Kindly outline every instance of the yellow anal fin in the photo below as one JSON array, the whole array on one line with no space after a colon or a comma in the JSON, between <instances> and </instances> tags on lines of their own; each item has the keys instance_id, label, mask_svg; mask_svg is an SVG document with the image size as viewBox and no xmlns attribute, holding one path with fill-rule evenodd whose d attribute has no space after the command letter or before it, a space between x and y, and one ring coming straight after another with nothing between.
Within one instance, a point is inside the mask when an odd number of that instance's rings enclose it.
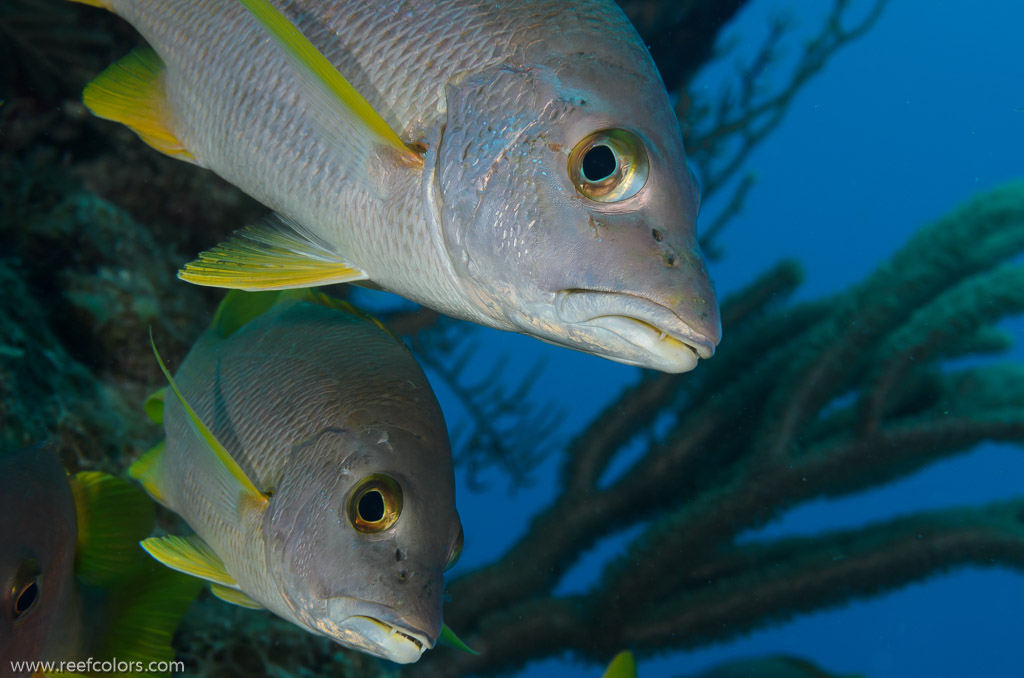
<instances>
[{"instance_id":1,"label":"yellow anal fin","mask_svg":"<svg viewBox=\"0 0 1024 678\"><path fill-rule=\"evenodd\" d=\"M144 550L164 565L176 571L228 587L238 586L233 578L228 574L222 561L217 555L202 539L195 535L184 537L170 535L162 537L150 537L139 542Z\"/></svg>"},{"instance_id":2,"label":"yellow anal fin","mask_svg":"<svg viewBox=\"0 0 1024 678\"><path fill-rule=\"evenodd\" d=\"M196 160L178 139L166 122L168 107L165 101L164 64L150 47L139 47L110 66L85 87L83 94L83 102L90 111L99 117L122 123L134 131L149 145L159 151L176 158L198 164Z\"/></svg>"},{"instance_id":3,"label":"yellow anal fin","mask_svg":"<svg viewBox=\"0 0 1024 678\"><path fill-rule=\"evenodd\" d=\"M152 499L166 506L166 500L161 489L161 477L163 456L167 441L162 440L131 464L128 470L129 476L138 481L143 487Z\"/></svg>"},{"instance_id":4,"label":"yellow anal fin","mask_svg":"<svg viewBox=\"0 0 1024 678\"><path fill-rule=\"evenodd\" d=\"M138 487L129 482L105 473L91 471L79 473L69 480L75 501L78 531L76 553L76 573L83 582L92 585L109 585L116 582L146 560L137 547L137 542L151 532L155 519L154 506Z\"/></svg>"},{"instance_id":5,"label":"yellow anal fin","mask_svg":"<svg viewBox=\"0 0 1024 678\"><path fill-rule=\"evenodd\" d=\"M253 291L266 291L310 287L363 280L369 278L366 273L322 245L302 235L291 227L282 218L278 217L268 222L247 226L235 232L226 242L200 254L197 260L188 264L178 272L178 277L193 284Z\"/></svg>"},{"instance_id":6,"label":"yellow anal fin","mask_svg":"<svg viewBox=\"0 0 1024 678\"><path fill-rule=\"evenodd\" d=\"M226 602L243 607L251 609L263 609L263 606L244 593L234 588L231 588L217 584L211 583L211 592L218 598Z\"/></svg>"}]
</instances>

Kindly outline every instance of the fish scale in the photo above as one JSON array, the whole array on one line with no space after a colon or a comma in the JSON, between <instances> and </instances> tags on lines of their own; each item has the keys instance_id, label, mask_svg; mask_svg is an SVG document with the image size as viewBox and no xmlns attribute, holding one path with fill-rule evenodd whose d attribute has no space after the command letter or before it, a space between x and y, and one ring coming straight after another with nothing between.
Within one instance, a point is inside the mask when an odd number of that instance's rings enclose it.
<instances>
[{"instance_id":1,"label":"fish scale","mask_svg":"<svg viewBox=\"0 0 1024 678\"><path fill-rule=\"evenodd\" d=\"M85 102L96 114L126 123L157 149L211 169L268 206L276 214L265 223L247 226L182 269L180 278L199 284L254 290L355 282L376 286L454 317L528 335L621 362L673 372L685 371L712 355L721 335L717 300L696 240L697 186L688 166L669 99L644 44L612 0L529 0L507 4L472 0L420 1L148 0L87 0L109 7L135 26L156 52L119 62L86 88ZM614 169L605 177L586 176L581 159L599 147L613 156ZM592 238L594 222L607 226L607 236Z\"/></svg>"},{"instance_id":2,"label":"fish scale","mask_svg":"<svg viewBox=\"0 0 1024 678\"><path fill-rule=\"evenodd\" d=\"M372 320L341 303L308 291L271 294L269 308L252 300L252 295L238 291L229 294L170 382L173 395L166 397L162 416L167 440L133 465L130 471L156 499L181 516L196 535L149 538L142 546L168 567L212 581L213 592L231 603L266 608L297 625L348 646L402 663L414 661L436 641L441 631L442 572L461 551L462 530L454 502L454 476L446 425L425 376L403 343ZM361 518L360 491L375 487L395 521L374 527L375 520Z\"/></svg>"}]
</instances>

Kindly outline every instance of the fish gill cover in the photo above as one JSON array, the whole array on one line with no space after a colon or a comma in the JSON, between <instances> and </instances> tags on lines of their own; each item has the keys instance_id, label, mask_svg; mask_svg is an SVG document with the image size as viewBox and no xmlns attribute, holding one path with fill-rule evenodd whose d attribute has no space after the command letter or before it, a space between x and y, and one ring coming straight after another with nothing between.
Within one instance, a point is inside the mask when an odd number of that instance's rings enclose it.
<instances>
[{"instance_id":1,"label":"fish gill cover","mask_svg":"<svg viewBox=\"0 0 1024 678\"><path fill-rule=\"evenodd\" d=\"M387 324L407 339L433 380L454 431L461 511L467 519L466 556L449 583L445 619L480 656L433 650L409 675L458 675L507 671L569 653L588 665L536 663L532 675L597 675L619 649L633 649L643 676L696 673L699 663L674 651L702 648L792 619L812 620L717 652L723 668L801 676L855 672L870 676L905 675L935 664L953 673L1009 674L999 630L1016 628L1011 617L970 615L972 597L1019 608L1019 574L1006 578L997 594L976 574L941 588L910 589L921 610L850 606L833 621L819 613L966 566L1022 568L1020 484L1011 462L964 454L985 440L1024 440L1020 355L999 319L1018 313L1024 196L1019 182L992 190L998 179L1019 175L977 124L928 127L904 113L906 82L879 105L869 94L898 77L922 81L933 105L906 111L952 121L965 107L990 113L993 104L959 83L954 69L933 73L925 37L948 34L950 14L865 0L807 7L807 3L623 0L622 5L649 45L668 87L703 188L702 247L716 262L725 340L715 357L689 376L646 375L520 344L425 310L338 287L331 292L383 308ZM129 131L92 119L76 100L84 83L136 43L130 29L107 13L54 0L9 0L0 9L0 177L0 436L7 447L53 438L70 468L120 472L161 435L140 412L144 397L163 382L144 337L151 325L170 364L178 365L221 297L171 279L182 260L265 210L212 175L154 153ZM175 640L189 675L382 675L393 669L278 621L207 597L194 608ZM799 507L823 512L822 497L859 497L862 516L837 529L777 537L749 534ZM1014 23L1014 7L963 11L957 21L983 20L993 46ZM858 270L830 289L817 282L824 268L846 268L862 246L882 265L873 274ZM746 49L738 77L719 66L725 28L742 24ZM934 487L933 509L922 509L910 481L956 457L964 459ZM876 36L901 46L914 34L915 51L879 52L869 66L843 65ZM789 20L754 25L760 7L800 6L806 41ZM940 176L933 145L985 160ZM617 534L614 551L587 580L574 565ZM971 619L973 651L939 634L962 614ZM926 223L931 223L891 258L880 243ZM800 249L811 289L797 292L802 267L767 257ZM833 630L855 654L832 653L814 625ZM844 115L838 132L808 114L823 105ZM890 625L901 619L933 636L927 643ZM564 363L577 383L553 384L545 377ZM823 82L848 98L806 99ZM996 83L1016 68L1009 58L987 71ZM929 139L917 149L900 145L919 127ZM859 145L874 156L847 173ZM983 489L1001 484L1013 490L1000 502ZM523 520L506 529L498 513L519 513ZM961 509L964 487L983 488ZM506 477L514 489L511 505L502 498ZM775 77L789 65L793 77L779 86ZM166 530L181 530L171 515L161 515ZM928 205L918 213L903 206L914 200ZM622 385L593 386L592 375ZM1013 96L995 85L985 96ZM993 130L1009 128L993 113Z\"/></svg>"}]
</instances>

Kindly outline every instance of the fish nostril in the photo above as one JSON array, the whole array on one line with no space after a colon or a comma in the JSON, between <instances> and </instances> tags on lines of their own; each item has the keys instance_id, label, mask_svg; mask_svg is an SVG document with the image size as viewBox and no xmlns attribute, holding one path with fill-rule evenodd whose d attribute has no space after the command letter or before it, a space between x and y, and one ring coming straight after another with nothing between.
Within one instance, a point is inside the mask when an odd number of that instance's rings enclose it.
<instances>
[{"instance_id":1,"label":"fish nostril","mask_svg":"<svg viewBox=\"0 0 1024 678\"><path fill-rule=\"evenodd\" d=\"M410 578L411 574L406 568L400 568L397 574L399 581L405 582Z\"/></svg>"},{"instance_id":2,"label":"fish nostril","mask_svg":"<svg viewBox=\"0 0 1024 678\"><path fill-rule=\"evenodd\" d=\"M398 563L406 558L406 556L405 552L400 549L396 549L395 554L395 559Z\"/></svg>"},{"instance_id":3,"label":"fish nostril","mask_svg":"<svg viewBox=\"0 0 1024 678\"><path fill-rule=\"evenodd\" d=\"M664 235L660 230L656 229L652 229L651 234L653 238L656 242L662 242L664 239Z\"/></svg>"},{"instance_id":4,"label":"fish nostril","mask_svg":"<svg viewBox=\"0 0 1024 678\"><path fill-rule=\"evenodd\" d=\"M667 253L665 256L666 265L669 267L674 267L678 261L678 257L673 253Z\"/></svg>"}]
</instances>

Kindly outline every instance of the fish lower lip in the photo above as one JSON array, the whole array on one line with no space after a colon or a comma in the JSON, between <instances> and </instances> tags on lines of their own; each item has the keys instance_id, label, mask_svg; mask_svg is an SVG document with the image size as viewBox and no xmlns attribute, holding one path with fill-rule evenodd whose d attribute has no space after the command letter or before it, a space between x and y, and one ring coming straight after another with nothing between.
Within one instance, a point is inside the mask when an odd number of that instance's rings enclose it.
<instances>
[{"instance_id":1,"label":"fish lower lip","mask_svg":"<svg viewBox=\"0 0 1024 678\"><path fill-rule=\"evenodd\" d=\"M366 649L377 650L373 653L394 662L404 664L416 662L425 650L430 649L433 645L426 636L410 630L401 628L376 618L360 615L347 618L341 625L356 632L376 647Z\"/></svg>"},{"instance_id":2,"label":"fish lower lip","mask_svg":"<svg viewBox=\"0 0 1024 678\"><path fill-rule=\"evenodd\" d=\"M671 371L685 371L694 367L698 358L710 358L715 352L715 342L692 328L668 308L644 298L625 293L616 293L581 290L566 290L559 293L556 304L559 317L564 321L579 325L601 328L616 335L633 346L664 358L676 364L678 368Z\"/></svg>"}]
</instances>

